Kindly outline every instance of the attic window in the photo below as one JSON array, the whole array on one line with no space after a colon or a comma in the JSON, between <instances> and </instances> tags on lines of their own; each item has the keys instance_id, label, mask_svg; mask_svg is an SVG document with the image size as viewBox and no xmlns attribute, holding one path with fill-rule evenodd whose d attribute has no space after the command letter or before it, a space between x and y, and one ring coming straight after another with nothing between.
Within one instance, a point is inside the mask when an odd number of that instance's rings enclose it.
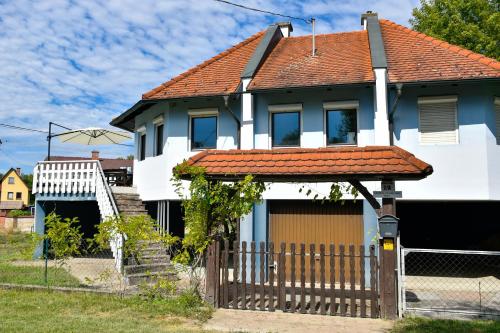
<instances>
[{"instance_id":1,"label":"attic window","mask_svg":"<svg viewBox=\"0 0 500 333\"><path fill-rule=\"evenodd\" d=\"M8 184L14 184L15 182L14 177L8 177Z\"/></svg>"}]
</instances>

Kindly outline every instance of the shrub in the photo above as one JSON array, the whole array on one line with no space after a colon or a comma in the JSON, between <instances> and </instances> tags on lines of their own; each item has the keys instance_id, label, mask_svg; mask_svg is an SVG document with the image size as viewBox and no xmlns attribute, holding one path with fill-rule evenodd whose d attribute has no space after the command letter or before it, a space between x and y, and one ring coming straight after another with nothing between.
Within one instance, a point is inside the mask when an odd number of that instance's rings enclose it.
<instances>
[{"instance_id":1,"label":"shrub","mask_svg":"<svg viewBox=\"0 0 500 333\"><path fill-rule=\"evenodd\" d=\"M30 211L18 210L11 210L8 214L7 216L12 218L24 216L31 216L31 212Z\"/></svg>"}]
</instances>

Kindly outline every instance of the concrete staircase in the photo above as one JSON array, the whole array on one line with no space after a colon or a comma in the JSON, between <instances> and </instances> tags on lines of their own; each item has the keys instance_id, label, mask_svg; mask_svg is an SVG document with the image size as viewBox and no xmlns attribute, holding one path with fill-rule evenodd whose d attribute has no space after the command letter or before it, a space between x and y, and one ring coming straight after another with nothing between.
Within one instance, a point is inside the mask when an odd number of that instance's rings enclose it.
<instances>
[{"instance_id":1,"label":"concrete staircase","mask_svg":"<svg viewBox=\"0 0 500 333\"><path fill-rule=\"evenodd\" d=\"M153 242L145 241L139 244L140 250L136 257L126 258L124 268L126 280L129 286L137 286L145 283L150 284L155 283L158 279L167 278L172 280L176 279L176 275L170 260L170 258L164 245L158 242ZM120 215L125 218L133 216L147 215L148 214L144 204L140 198L134 187L111 187L114 199Z\"/></svg>"},{"instance_id":2,"label":"concrete staircase","mask_svg":"<svg viewBox=\"0 0 500 333\"><path fill-rule=\"evenodd\" d=\"M163 244L155 242L148 242L146 241L138 245L142 248L137 256L128 258L125 266L124 266L126 278L129 285L139 285L145 283L154 283L159 279L163 279L176 280L176 275L174 269L170 261L170 257L167 253L166 249Z\"/></svg>"},{"instance_id":3,"label":"concrete staircase","mask_svg":"<svg viewBox=\"0 0 500 333\"><path fill-rule=\"evenodd\" d=\"M147 215L147 211L144 204L140 198L134 187L111 187L112 191L115 202L119 212L123 217L132 216L143 215Z\"/></svg>"}]
</instances>

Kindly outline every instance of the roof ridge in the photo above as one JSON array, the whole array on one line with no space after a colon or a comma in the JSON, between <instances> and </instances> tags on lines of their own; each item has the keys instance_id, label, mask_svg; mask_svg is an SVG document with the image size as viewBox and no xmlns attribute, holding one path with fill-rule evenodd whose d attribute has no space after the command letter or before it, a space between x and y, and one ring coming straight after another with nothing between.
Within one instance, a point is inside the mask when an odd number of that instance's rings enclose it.
<instances>
[{"instance_id":1,"label":"roof ridge","mask_svg":"<svg viewBox=\"0 0 500 333\"><path fill-rule=\"evenodd\" d=\"M147 99L159 91L170 86L171 85L200 70L224 57L233 52L248 44L263 35L265 31L264 30L258 32L239 43L221 52L209 59L203 62L172 78L168 81L163 83L157 87L147 92L142 95L142 99Z\"/></svg>"},{"instance_id":2,"label":"roof ridge","mask_svg":"<svg viewBox=\"0 0 500 333\"><path fill-rule=\"evenodd\" d=\"M329 33L315 34L315 37L328 36L338 35L353 34L364 34L368 32L365 30L352 30L354 31L349 31L335 32ZM305 34L307 35L293 36L288 37L285 39L294 39L311 38L312 36L312 34Z\"/></svg>"},{"instance_id":3,"label":"roof ridge","mask_svg":"<svg viewBox=\"0 0 500 333\"><path fill-rule=\"evenodd\" d=\"M459 55L464 56L472 60L476 60L482 64L495 69L500 70L500 62L495 59L487 57L483 55L464 48L433 37L416 31L387 19L380 19L379 22L388 26L392 27L429 42L435 45Z\"/></svg>"}]
</instances>

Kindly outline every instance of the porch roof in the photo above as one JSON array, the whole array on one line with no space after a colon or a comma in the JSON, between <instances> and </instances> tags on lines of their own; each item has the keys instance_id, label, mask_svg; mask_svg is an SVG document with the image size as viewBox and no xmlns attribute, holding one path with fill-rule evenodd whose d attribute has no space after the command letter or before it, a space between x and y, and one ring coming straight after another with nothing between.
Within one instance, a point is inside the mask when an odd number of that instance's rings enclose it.
<instances>
[{"instance_id":1,"label":"porch roof","mask_svg":"<svg viewBox=\"0 0 500 333\"><path fill-rule=\"evenodd\" d=\"M397 146L369 146L365 147L340 147L307 149L301 148L287 148L267 150L207 150L199 153L188 160L188 165L201 167L205 168L207 178L215 180L238 180L251 173L257 180L273 182L298 182L365 181L396 180L417 180L425 178L433 172L432 166L416 157L407 151ZM186 179L190 178L185 174Z\"/></svg>"}]
</instances>

